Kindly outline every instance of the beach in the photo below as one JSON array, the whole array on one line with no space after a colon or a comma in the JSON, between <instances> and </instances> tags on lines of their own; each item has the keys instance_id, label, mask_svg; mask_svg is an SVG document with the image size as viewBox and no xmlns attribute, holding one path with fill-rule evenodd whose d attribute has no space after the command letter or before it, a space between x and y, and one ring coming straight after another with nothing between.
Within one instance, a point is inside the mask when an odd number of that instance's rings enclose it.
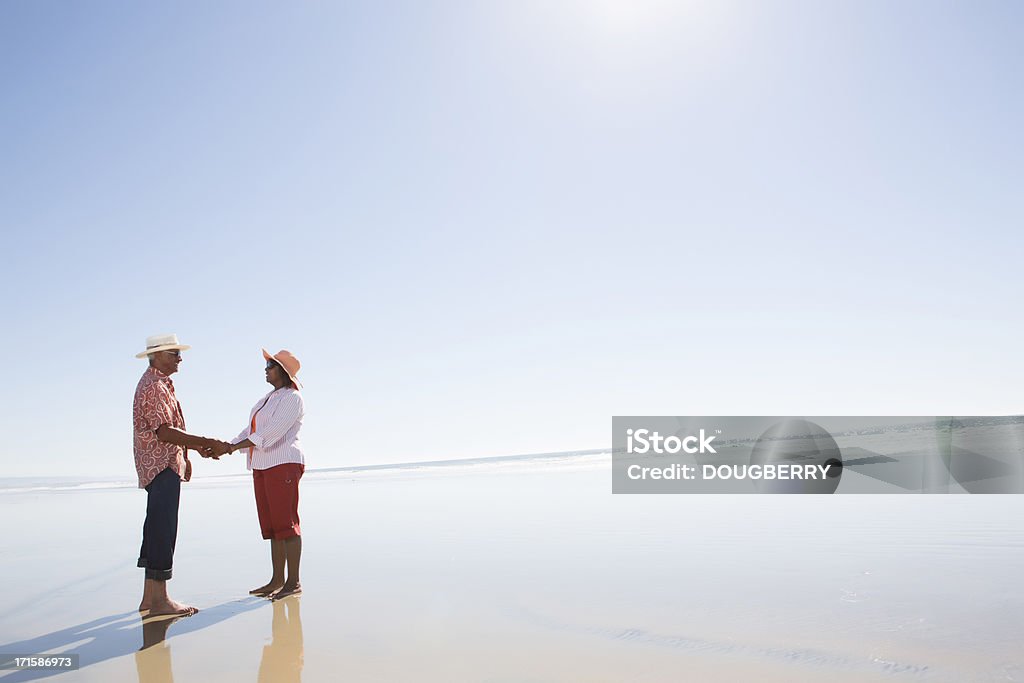
<instances>
[{"instance_id":1,"label":"beach","mask_svg":"<svg viewBox=\"0 0 1024 683\"><path fill-rule=\"evenodd\" d=\"M54 679L72 681L395 681L1003 681L1024 680L1024 587L1018 579L1024 566L1024 500L1019 496L754 496L612 495L609 454L306 473L302 483L303 595L272 603L246 594L269 578L269 549L259 534L250 482L235 463L199 462L195 481L184 485L171 595L202 610L192 618L143 624L135 609L141 596L142 572L135 567L146 494L124 484L10 486L0 494L0 512L8 522L3 561L8 588L0 599L0 651L7 653L77 653L82 667L72 672L2 671L2 681Z\"/></svg>"}]
</instances>

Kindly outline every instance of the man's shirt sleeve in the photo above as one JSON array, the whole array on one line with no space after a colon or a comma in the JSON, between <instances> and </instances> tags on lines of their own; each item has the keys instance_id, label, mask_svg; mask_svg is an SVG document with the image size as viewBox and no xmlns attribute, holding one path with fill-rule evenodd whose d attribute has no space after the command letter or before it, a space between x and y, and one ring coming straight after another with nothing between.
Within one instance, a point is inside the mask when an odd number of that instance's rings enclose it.
<instances>
[{"instance_id":1,"label":"man's shirt sleeve","mask_svg":"<svg viewBox=\"0 0 1024 683\"><path fill-rule=\"evenodd\" d=\"M134 427L137 432L155 432L162 424L174 425L174 411L170 394L162 387L155 383L144 388L137 398L134 414Z\"/></svg>"}]
</instances>

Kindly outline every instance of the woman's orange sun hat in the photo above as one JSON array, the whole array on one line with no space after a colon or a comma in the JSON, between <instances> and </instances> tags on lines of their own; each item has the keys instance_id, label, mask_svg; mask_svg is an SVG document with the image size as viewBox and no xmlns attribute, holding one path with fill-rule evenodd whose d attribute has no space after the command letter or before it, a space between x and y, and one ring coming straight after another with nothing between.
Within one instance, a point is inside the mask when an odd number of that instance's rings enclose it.
<instances>
[{"instance_id":1,"label":"woman's orange sun hat","mask_svg":"<svg viewBox=\"0 0 1024 683\"><path fill-rule=\"evenodd\" d=\"M266 361L273 361L279 364L285 370L297 389L303 388L296 376L300 369L301 365L298 359L289 350L282 350L272 356L265 348L261 350Z\"/></svg>"}]
</instances>

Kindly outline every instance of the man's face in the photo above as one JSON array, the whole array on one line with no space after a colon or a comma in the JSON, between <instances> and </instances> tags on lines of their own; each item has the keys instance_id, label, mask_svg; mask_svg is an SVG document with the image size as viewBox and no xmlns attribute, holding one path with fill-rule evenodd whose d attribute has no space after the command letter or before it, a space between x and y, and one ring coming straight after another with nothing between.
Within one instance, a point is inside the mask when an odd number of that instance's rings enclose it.
<instances>
[{"instance_id":1,"label":"man's face","mask_svg":"<svg viewBox=\"0 0 1024 683\"><path fill-rule=\"evenodd\" d=\"M152 363L155 368L165 375L170 375L178 371L178 367L181 361L181 352L178 350L163 351L152 354L153 361Z\"/></svg>"}]
</instances>

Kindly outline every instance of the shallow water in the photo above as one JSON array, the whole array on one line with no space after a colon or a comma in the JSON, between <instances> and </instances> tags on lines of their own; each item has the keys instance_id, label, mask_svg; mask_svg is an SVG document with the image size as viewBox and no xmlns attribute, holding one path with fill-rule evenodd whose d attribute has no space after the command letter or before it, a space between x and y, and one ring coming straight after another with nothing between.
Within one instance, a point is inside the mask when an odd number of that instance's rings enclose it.
<instances>
[{"instance_id":1,"label":"shallow water","mask_svg":"<svg viewBox=\"0 0 1024 683\"><path fill-rule=\"evenodd\" d=\"M1019 644L1024 634L1024 496L612 496L608 457L589 457L572 463L314 474L303 481L303 593L292 616L244 593L267 578L268 550L259 536L249 486L243 477L192 482L184 490L172 594L204 608L200 615L169 625L166 641L137 656L144 634L132 610L139 598L141 574L134 566L145 502L145 494L128 488L0 495L0 513L10 523L3 555L5 573L20 589L0 597L0 650L25 645L82 652L84 668L60 680L168 680L251 680L273 669L307 680L682 680L776 680L1024 681L1024 661ZM95 621L91 635L73 627ZM33 678L16 672L8 680Z\"/></svg>"}]
</instances>

